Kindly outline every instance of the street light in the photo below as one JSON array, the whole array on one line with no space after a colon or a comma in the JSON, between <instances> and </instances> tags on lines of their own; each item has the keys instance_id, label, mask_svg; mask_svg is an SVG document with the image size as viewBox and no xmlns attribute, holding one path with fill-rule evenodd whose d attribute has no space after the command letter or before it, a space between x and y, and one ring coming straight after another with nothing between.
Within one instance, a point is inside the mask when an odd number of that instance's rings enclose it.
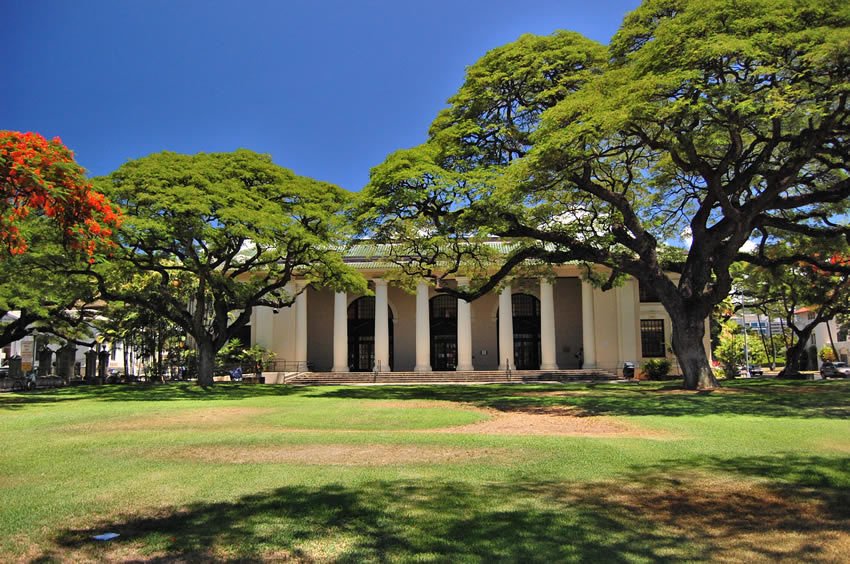
<instances>
[{"instance_id":1,"label":"street light","mask_svg":"<svg viewBox=\"0 0 850 564\"><path fill-rule=\"evenodd\" d=\"M746 322L744 302L744 294L741 290L740 296L742 324L744 339L744 346L745 366L746 376L750 378L750 365L748 351L748 339Z\"/></svg>"}]
</instances>

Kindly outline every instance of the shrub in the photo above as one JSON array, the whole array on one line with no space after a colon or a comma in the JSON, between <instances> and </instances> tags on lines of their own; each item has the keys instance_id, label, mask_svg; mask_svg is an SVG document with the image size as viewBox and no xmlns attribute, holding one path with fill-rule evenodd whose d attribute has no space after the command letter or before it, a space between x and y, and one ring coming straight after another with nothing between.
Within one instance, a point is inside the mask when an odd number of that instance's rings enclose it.
<instances>
[{"instance_id":1,"label":"shrub","mask_svg":"<svg viewBox=\"0 0 850 564\"><path fill-rule=\"evenodd\" d=\"M643 366L643 372L651 379L661 379L665 377L669 374L671 368L671 364L669 360L665 358L660 358L658 359L651 359L646 361Z\"/></svg>"},{"instance_id":2,"label":"shrub","mask_svg":"<svg viewBox=\"0 0 850 564\"><path fill-rule=\"evenodd\" d=\"M821 361L826 362L833 362L837 360L837 356L834 349L829 344L821 349L819 355Z\"/></svg>"}]
</instances>

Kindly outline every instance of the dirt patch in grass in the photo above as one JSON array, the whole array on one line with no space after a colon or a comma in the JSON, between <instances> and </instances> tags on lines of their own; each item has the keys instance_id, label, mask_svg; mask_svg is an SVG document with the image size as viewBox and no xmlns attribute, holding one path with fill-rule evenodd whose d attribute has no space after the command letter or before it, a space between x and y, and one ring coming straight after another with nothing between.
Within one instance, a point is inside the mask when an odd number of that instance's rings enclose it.
<instances>
[{"instance_id":1,"label":"dirt patch in grass","mask_svg":"<svg viewBox=\"0 0 850 564\"><path fill-rule=\"evenodd\" d=\"M593 390L543 390L539 391L517 392L510 395L526 397L569 397L593 395L599 393Z\"/></svg>"},{"instance_id":2,"label":"dirt patch in grass","mask_svg":"<svg viewBox=\"0 0 850 564\"><path fill-rule=\"evenodd\" d=\"M617 420L611 417L599 416L584 416L581 409L573 406L531 406L512 411L485 410L491 418L471 424L426 431L433 433L485 434L492 435L547 436L577 436L619 438L672 439L679 438L669 433L646 429Z\"/></svg>"},{"instance_id":3,"label":"dirt patch in grass","mask_svg":"<svg viewBox=\"0 0 850 564\"><path fill-rule=\"evenodd\" d=\"M411 409L445 409L469 411L483 411L479 408L470 404L441 400L366 400L366 406L390 409L400 409L404 410Z\"/></svg>"},{"instance_id":4,"label":"dirt patch in grass","mask_svg":"<svg viewBox=\"0 0 850 564\"><path fill-rule=\"evenodd\" d=\"M126 431L160 429L196 427L202 427L206 429L225 426L230 427L242 420L250 419L258 415L274 412L274 408L240 407L217 407L187 410L179 410L172 413L153 413L133 416L128 418L82 424L68 427L71 429L85 432L96 431Z\"/></svg>"},{"instance_id":5,"label":"dirt patch in grass","mask_svg":"<svg viewBox=\"0 0 850 564\"><path fill-rule=\"evenodd\" d=\"M511 449L485 448L471 448L417 445L362 445L320 444L316 445L285 445L240 447L220 446L202 447L198 446L156 451L156 456L213 463L246 464L271 463L354 466L380 466L410 464L445 464L490 460L509 461L512 456Z\"/></svg>"},{"instance_id":6,"label":"dirt patch in grass","mask_svg":"<svg viewBox=\"0 0 850 564\"><path fill-rule=\"evenodd\" d=\"M820 441L819 446L823 449L840 453L850 455L850 437L848 437L843 440L837 439ZM0 483L2 483L1 479Z\"/></svg>"}]
</instances>

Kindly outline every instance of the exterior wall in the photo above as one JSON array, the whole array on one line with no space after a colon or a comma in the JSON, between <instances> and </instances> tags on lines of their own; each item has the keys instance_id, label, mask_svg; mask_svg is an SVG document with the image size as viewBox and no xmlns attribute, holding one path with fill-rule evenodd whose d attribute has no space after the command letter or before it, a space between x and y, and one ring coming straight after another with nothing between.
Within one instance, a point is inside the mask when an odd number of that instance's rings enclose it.
<instances>
[{"instance_id":1,"label":"exterior wall","mask_svg":"<svg viewBox=\"0 0 850 564\"><path fill-rule=\"evenodd\" d=\"M823 364L820 358L820 352L823 348L831 345L830 336L830 330L832 337L839 360L846 362L850 359L850 341L838 341L838 324L833 320L816 325L807 346L816 346L818 353L817 363L819 368ZM797 322L801 325L808 323L805 319L801 319Z\"/></svg>"},{"instance_id":2,"label":"exterior wall","mask_svg":"<svg viewBox=\"0 0 850 564\"><path fill-rule=\"evenodd\" d=\"M621 368L619 354L620 347L619 338L617 301L613 290L606 292L594 287L593 291L595 340L597 360L596 364L599 369L614 370Z\"/></svg>"},{"instance_id":3,"label":"exterior wall","mask_svg":"<svg viewBox=\"0 0 850 564\"><path fill-rule=\"evenodd\" d=\"M473 353L473 365L476 370L498 370L499 361L497 320L498 304L498 294L492 293L471 302L472 345Z\"/></svg>"},{"instance_id":4,"label":"exterior wall","mask_svg":"<svg viewBox=\"0 0 850 564\"><path fill-rule=\"evenodd\" d=\"M269 349L275 352L277 361L295 361L295 345L294 341L295 327L295 306L289 307L280 309L277 314L273 314L272 329L273 338L272 345ZM256 331L256 325L252 318L252 331Z\"/></svg>"},{"instance_id":5,"label":"exterior wall","mask_svg":"<svg viewBox=\"0 0 850 564\"><path fill-rule=\"evenodd\" d=\"M326 289L315 289L311 286L307 290L307 320L308 330L307 353L307 361L314 371L329 371L333 365L333 330L334 308L334 293Z\"/></svg>"},{"instance_id":6,"label":"exterior wall","mask_svg":"<svg viewBox=\"0 0 850 564\"><path fill-rule=\"evenodd\" d=\"M559 368L564 369L578 368L579 364L577 355L582 347L582 338L581 287L580 281L577 277L557 278L554 285L554 297L557 364Z\"/></svg>"},{"instance_id":7,"label":"exterior wall","mask_svg":"<svg viewBox=\"0 0 850 564\"><path fill-rule=\"evenodd\" d=\"M415 365L416 319L416 312L415 295L410 294L399 288L390 286L388 290L388 297L389 305L393 313L393 363L392 370L397 371L412 371Z\"/></svg>"},{"instance_id":8,"label":"exterior wall","mask_svg":"<svg viewBox=\"0 0 850 564\"><path fill-rule=\"evenodd\" d=\"M274 326L276 315L273 309L268 307L255 307L252 314L251 327L251 344L258 344L269 350L273 350L275 344L274 333Z\"/></svg>"}]
</instances>

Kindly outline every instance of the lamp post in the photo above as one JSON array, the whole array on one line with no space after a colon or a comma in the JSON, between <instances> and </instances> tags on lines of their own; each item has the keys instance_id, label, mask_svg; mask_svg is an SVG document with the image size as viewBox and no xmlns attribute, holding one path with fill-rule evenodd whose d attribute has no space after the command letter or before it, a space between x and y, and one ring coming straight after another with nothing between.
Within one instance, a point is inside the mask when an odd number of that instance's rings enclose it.
<instances>
[{"instance_id":1,"label":"lamp post","mask_svg":"<svg viewBox=\"0 0 850 564\"><path fill-rule=\"evenodd\" d=\"M748 339L746 321L746 317L744 301L744 293L741 291L740 296L742 324L744 340L745 371L746 376L749 377L750 375L750 365L748 351Z\"/></svg>"}]
</instances>

